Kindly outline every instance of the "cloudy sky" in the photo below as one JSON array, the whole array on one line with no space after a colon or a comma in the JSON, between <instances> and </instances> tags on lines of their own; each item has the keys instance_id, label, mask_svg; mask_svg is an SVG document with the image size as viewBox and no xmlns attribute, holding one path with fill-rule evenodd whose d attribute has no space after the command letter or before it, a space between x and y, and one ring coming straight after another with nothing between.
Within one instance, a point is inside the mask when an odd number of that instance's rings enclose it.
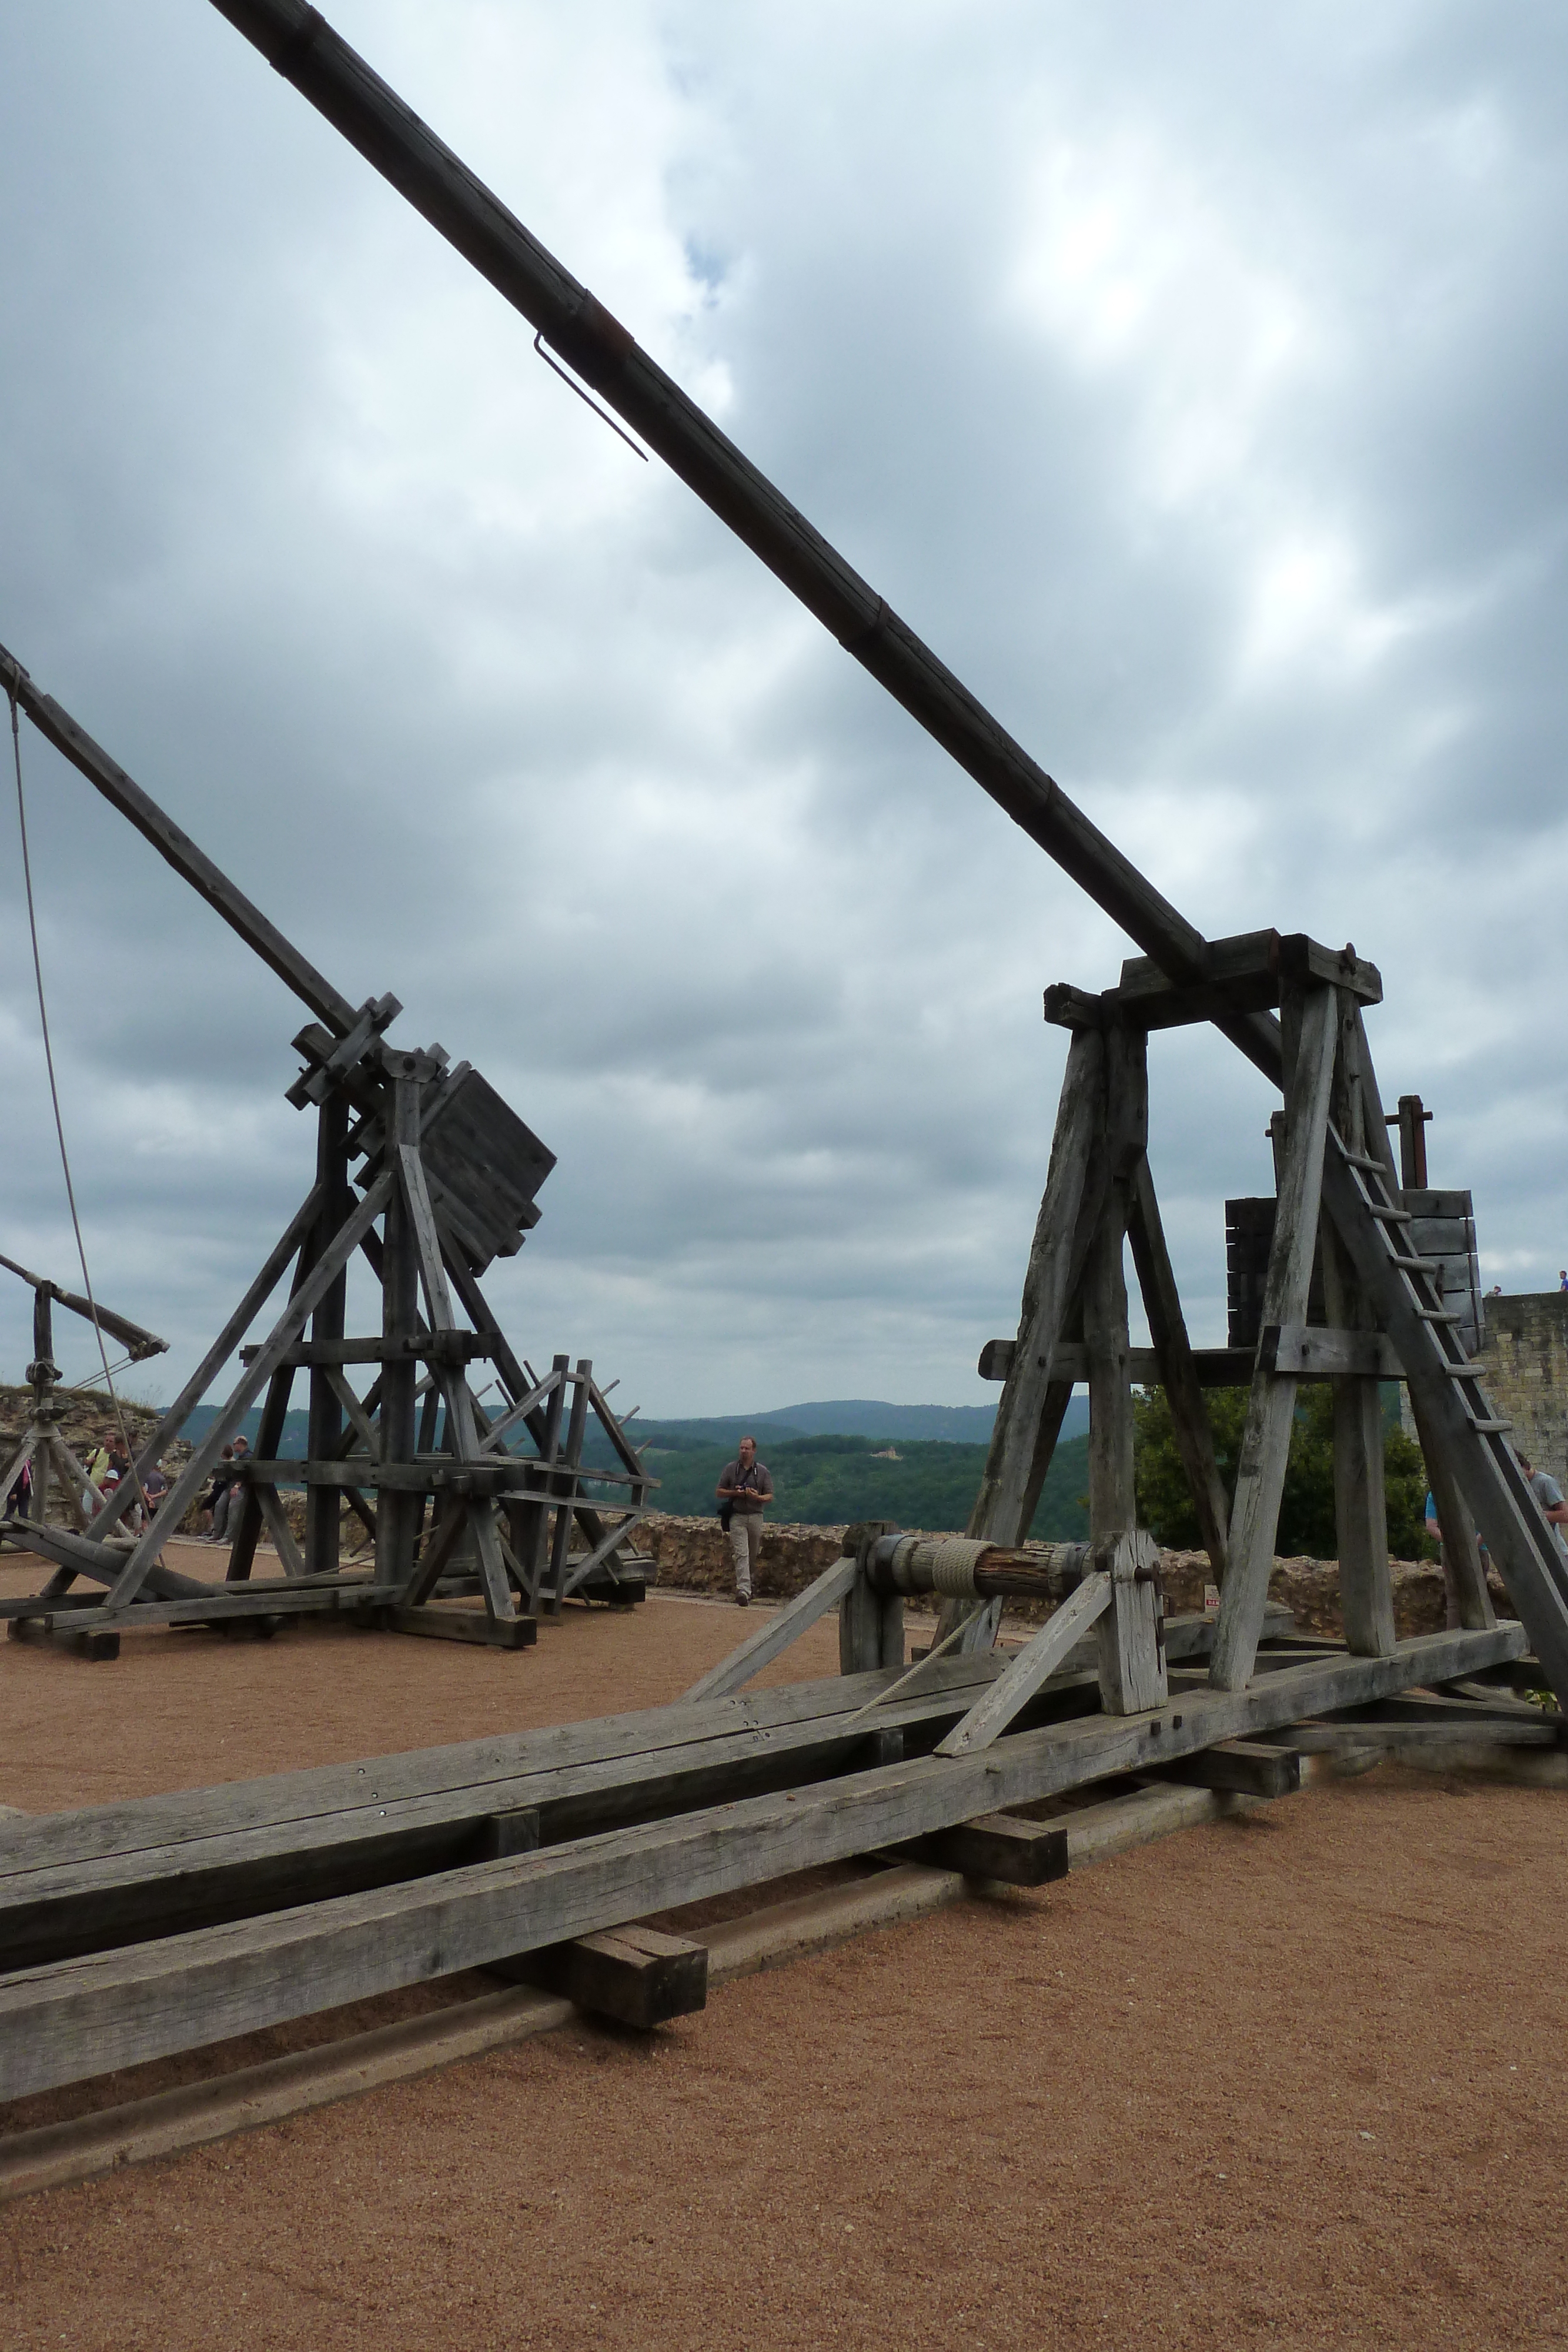
<instances>
[{"instance_id":1,"label":"cloudy sky","mask_svg":"<svg viewBox=\"0 0 1568 2352\"><path fill-rule=\"evenodd\" d=\"M832 1395L981 1402L977 1347L1013 1326L1064 1050L1039 1016L1044 983L1110 984L1126 944L658 463L642 464L532 355L529 332L203 0L13 0L0 40L0 637L354 1000L392 989L408 1008L396 1034L472 1059L559 1154L536 1234L489 1286L523 1352L587 1354L649 1413L720 1412ZM1372 1034L1385 1094L1427 1097L1433 1181L1473 1187L1487 1282L1544 1288L1568 1256L1564 1083L1564 131L1568 24L1556 7L1334 0L1267 10L1240 0L747 5L747 0L337 0L330 18L815 521L1189 918L1213 937L1270 924L1357 944L1386 982ZM287 993L25 725L35 878L67 1129L99 1294L174 1341L149 1390L187 1370L309 1182L309 1125L283 1102L300 1012ZM1224 1337L1223 1198L1269 1189L1267 1087L1219 1038L1155 1040L1152 1158L1198 1339ZM0 1249L73 1279L8 801L0 830L0 1083L6 1112ZM14 1380L28 1352L25 1292L0 1292L0 1362Z\"/></svg>"}]
</instances>

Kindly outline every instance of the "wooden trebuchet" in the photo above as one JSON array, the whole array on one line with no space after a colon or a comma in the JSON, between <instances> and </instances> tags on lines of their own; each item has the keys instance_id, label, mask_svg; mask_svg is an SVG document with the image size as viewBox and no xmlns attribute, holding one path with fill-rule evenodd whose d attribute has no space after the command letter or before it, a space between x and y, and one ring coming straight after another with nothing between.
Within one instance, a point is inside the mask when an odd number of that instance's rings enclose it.
<instances>
[{"instance_id":1,"label":"wooden trebuchet","mask_svg":"<svg viewBox=\"0 0 1568 2352\"><path fill-rule=\"evenodd\" d=\"M287 1097L318 1116L315 1183L263 1269L115 1495L105 1502L75 1462L60 1457L72 1529L29 1519L26 1542L57 1564L46 1592L3 1603L10 1622L67 1633L80 1654L113 1654L111 1637L131 1624L241 1622L261 1633L291 1615L345 1610L365 1625L526 1646L524 1622L575 1596L627 1604L643 1597L650 1565L630 1548L653 1485L586 1360L559 1357L541 1381L513 1355L477 1285L492 1258L515 1253L539 1215L535 1198L554 1158L477 1073L444 1052L394 1046L384 1034L402 1008L392 994L352 1007L19 664L0 648L0 687L318 1016L295 1040L304 1064ZM258 1442L224 1474L240 1489L222 1585L171 1575L161 1554L259 1405ZM128 1540L120 1531L144 1475L172 1444L273 1292L287 1277L287 1297L266 1340L240 1349L242 1372L148 1523ZM355 1338L345 1328L349 1266L362 1255L382 1286L381 1331ZM346 1567L340 1544L345 1502L374 1548L370 1561ZM301 1371L309 1390L306 1451L284 1444L292 1394ZM284 1570L256 1608L255 1555L267 1536ZM102 1327L143 1353L162 1344L120 1318L99 1315ZM503 1400L493 1427L472 1369L485 1363ZM290 1486L306 1494L304 1540L296 1536L283 1498ZM86 1307L54 1286L36 1289L46 1325L50 1297ZM86 1601L70 1588L84 1576L109 1589ZM603 1439L610 1459L589 1460L590 1433ZM484 1613L432 1605L479 1598ZM362 1395L349 1378L355 1367L373 1376Z\"/></svg>"},{"instance_id":2,"label":"wooden trebuchet","mask_svg":"<svg viewBox=\"0 0 1568 2352\"><path fill-rule=\"evenodd\" d=\"M1209 1677L1221 1689L1249 1685L1264 1618L1299 1380L1327 1379L1334 1388L1336 1513L1345 1633L1352 1651L1374 1657L1397 1654L1382 1471L1381 1381L1398 1378L1407 1386L1447 1540L1451 1533L1463 1623L1480 1633L1495 1621L1472 1531L1478 1522L1552 1690L1568 1694L1568 1570L1458 1336L1463 1316L1443 1297L1444 1261L1416 1250L1391 1156L1362 1010L1382 992L1374 966L1307 940L1261 934L1216 945L1208 998L1252 1013L1280 1005L1287 1108L1278 1126L1278 1187L1258 1339L1251 1350L1192 1351L1165 1252L1143 1140L1142 1045L1150 1030L1209 1014L1146 964L1124 966L1123 987L1092 997L1063 987L1047 992L1047 1013L1073 1030L1052 1161L1030 1255L1018 1341L989 1344L981 1369L1005 1381L988 1465L986 1496L1036 1492L1058 1433L1067 1375L1089 1380L1092 1538L1136 1526L1128 1414L1134 1380L1165 1381L1193 1501L1222 1593ZM1099 1619L1105 1705L1134 1708L1158 1704L1157 1639L1122 1646L1132 1607ZM1203 1404L1204 1381L1247 1370L1250 1395L1228 1524ZM1120 1259L1124 1214L1156 1348L1128 1350ZM1312 1321L1312 1265L1321 1246L1328 1324ZM1062 1181L1067 1135L1077 1139L1071 1187ZM1085 1238L1084 1200L1099 1202L1093 1231Z\"/></svg>"}]
</instances>

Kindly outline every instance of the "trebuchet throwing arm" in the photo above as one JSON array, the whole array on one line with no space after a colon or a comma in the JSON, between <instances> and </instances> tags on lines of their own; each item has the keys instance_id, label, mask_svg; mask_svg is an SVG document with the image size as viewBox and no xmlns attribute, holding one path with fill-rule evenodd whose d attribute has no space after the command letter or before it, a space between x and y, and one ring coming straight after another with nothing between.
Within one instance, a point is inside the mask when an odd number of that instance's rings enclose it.
<instances>
[{"instance_id":1,"label":"trebuchet throwing arm","mask_svg":"<svg viewBox=\"0 0 1568 2352\"><path fill-rule=\"evenodd\" d=\"M1208 945L812 525L638 345L630 332L560 264L321 16L301 0L213 0L213 5L502 294L1010 816L1177 983L1204 978ZM1218 1024L1271 1079L1281 1076L1277 1023L1253 1013Z\"/></svg>"}]
</instances>

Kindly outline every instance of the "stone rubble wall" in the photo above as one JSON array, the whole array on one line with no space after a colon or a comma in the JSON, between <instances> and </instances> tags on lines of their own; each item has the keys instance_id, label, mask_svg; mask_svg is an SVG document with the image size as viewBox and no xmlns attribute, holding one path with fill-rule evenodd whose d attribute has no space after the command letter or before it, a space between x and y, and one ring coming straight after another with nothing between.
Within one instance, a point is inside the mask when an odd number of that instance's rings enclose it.
<instances>
[{"instance_id":1,"label":"stone rubble wall","mask_svg":"<svg viewBox=\"0 0 1568 2352\"><path fill-rule=\"evenodd\" d=\"M657 1562L660 1588L717 1594L733 1592L733 1570L728 1542L715 1518L693 1518L653 1514L639 1527L636 1544ZM783 1600L797 1594L841 1555L843 1528L765 1523L753 1588L760 1599ZM1276 1560L1270 1589L1271 1601L1291 1610L1300 1630L1335 1638L1343 1635L1337 1562L1297 1558ZM1396 1623L1400 1637L1443 1629L1445 1606L1441 1572L1434 1562L1393 1562ZM1161 1556L1169 1613L1201 1612L1212 1570L1205 1553L1165 1550ZM1047 1612L1041 1605L1009 1602L1005 1621L1019 1625L1041 1622ZM1502 1613L1510 1613L1500 1588L1494 1580L1493 1597Z\"/></svg>"}]
</instances>

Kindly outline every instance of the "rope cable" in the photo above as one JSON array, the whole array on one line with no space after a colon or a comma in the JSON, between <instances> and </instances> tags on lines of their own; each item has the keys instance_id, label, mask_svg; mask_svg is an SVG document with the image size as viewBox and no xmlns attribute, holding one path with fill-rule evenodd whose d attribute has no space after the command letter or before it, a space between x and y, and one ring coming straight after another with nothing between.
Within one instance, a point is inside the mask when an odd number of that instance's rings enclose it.
<instances>
[{"instance_id":1,"label":"rope cable","mask_svg":"<svg viewBox=\"0 0 1568 2352\"><path fill-rule=\"evenodd\" d=\"M152 1511L132 1448L121 1402L115 1387L95 1300L77 1203L63 1122L47 1005L31 872L20 745L19 704L14 689L9 695L22 864L37 995L53 1116L78 1256L106 1386L140 1504L151 1518Z\"/></svg>"}]
</instances>

